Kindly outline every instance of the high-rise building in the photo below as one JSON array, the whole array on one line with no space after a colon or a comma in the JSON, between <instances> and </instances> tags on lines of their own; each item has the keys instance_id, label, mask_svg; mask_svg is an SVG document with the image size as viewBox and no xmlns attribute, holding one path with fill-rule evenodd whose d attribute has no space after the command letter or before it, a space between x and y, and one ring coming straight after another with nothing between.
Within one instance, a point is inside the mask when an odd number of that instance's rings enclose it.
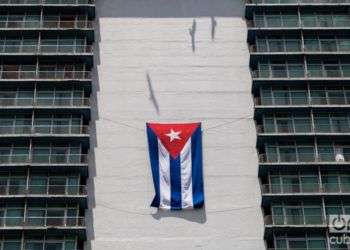
<instances>
[{"instance_id":1,"label":"high-rise building","mask_svg":"<svg viewBox=\"0 0 350 250\"><path fill-rule=\"evenodd\" d=\"M90 115L91 71L93 64L93 53L92 46L94 39L93 23L95 6L93 0L0 0L0 178L0 250L30 250L72 250L83 249L86 238L85 212L88 208L86 182L88 177L89 127Z\"/></svg>"},{"instance_id":2,"label":"high-rise building","mask_svg":"<svg viewBox=\"0 0 350 250\"><path fill-rule=\"evenodd\" d=\"M250 66L252 74L252 90L255 102L255 111L254 116L257 127L257 149L259 157L259 175L262 191L262 207L265 225L265 240L267 249L349 249L348 240L340 234L335 234L328 225L330 216L350 215L350 202L349 198L350 178L349 164L350 158L350 142L348 137L350 130L349 116L350 92L349 84L350 76L350 42L349 29L350 25L349 2L345 0L328 0L324 1L312 0L253 0L246 4L246 15L248 27L248 41L250 53Z\"/></svg>"},{"instance_id":3,"label":"high-rise building","mask_svg":"<svg viewBox=\"0 0 350 250\"><path fill-rule=\"evenodd\" d=\"M278 250L346 250L350 240L330 228L330 217L343 215L342 219L348 219L350 214L350 35L350 0L200 0L0 0L0 250L114 250L135 249ZM150 122L201 122L203 130L203 148L205 209L183 211L161 211L149 207L154 194L147 145L145 123Z\"/></svg>"}]
</instances>

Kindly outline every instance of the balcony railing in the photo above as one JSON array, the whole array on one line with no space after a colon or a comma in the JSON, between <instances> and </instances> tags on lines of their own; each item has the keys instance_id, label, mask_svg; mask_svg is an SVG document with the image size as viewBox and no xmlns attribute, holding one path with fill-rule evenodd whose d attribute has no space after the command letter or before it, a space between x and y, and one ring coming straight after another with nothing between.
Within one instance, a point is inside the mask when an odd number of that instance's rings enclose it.
<instances>
[{"instance_id":1,"label":"balcony railing","mask_svg":"<svg viewBox=\"0 0 350 250\"><path fill-rule=\"evenodd\" d=\"M294 134L315 133L320 133L318 134L327 133L350 133L350 126L346 127L346 125L342 126L337 126L330 124L319 124L315 123L314 125L310 122L308 123L299 123L293 127L293 125L292 124L288 125L277 125L276 127L259 125L256 126L257 132L259 134ZM0 133L1 131L1 126L0 128Z\"/></svg>"},{"instance_id":2,"label":"balcony railing","mask_svg":"<svg viewBox=\"0 0 350 250\"><path fill-rule=\"evenodd\" d=\"M350 193L350 185L345 184L341 184L339 185L336 183L323 184L313 183L303 183L299 184L266 184L262 185L262 194L304 194L323 193L327 194L328 193L334 193L341 194L346 193L346 194Z\"/></svg>"},{"instance_id":3,"label":"balcony railing","mask_svg":"<svg viewBox=\"0 0 350 250\"><path fill-rule=\"evenodd\" d=\"M81 54L92 53L92 48L94 48L90 45L17 45L1 45L0 48L0 53L3 54Z\"/></svg>"},{"instance_id":4,"label":"balcony railing","mask_svg":"<svg viewBox=\"0 0 350 250\"><path fill-rule=\"evenodd\" d=\"M90 99L88 98L46 98L37 97L33 98L0 98L0 106L6 107L13 106L73 106L71 107L78 106L90 106Z\"/></svg>"},{"instance_id":5,"label":"balcony railing","mask_svg":"<svg viewBox=\"0 0 350 250\"><path fill-rule=\"evenodd\" d=\"M95 0L0 0L0 5L90 5L95 4Z\"/></svg>"},{"instance_id":6,"label":"balcony railing","mask_svg":"<svg viewBox=\"0 0 350 250\"><path fill-rule=\"evenodd\" d=\"M280 153L279 155L275 154L260 154L259 157L259 162L262 163L345 163L343 162L348 163L350 162L350 153L335 154L331 153L321 153L317 155L313 153L301 153L297 154L293 153Z\"/></svg>"},{"instance_id":7,"label":"balcony railing","mask_svg":"<svg viewBox=\"0 0 350 250\"><path fill-rule=\"evenodd\" d=\"M88 161L88 155L84 154L66 154L68 155L60 154L14 154L12 155L0 155L0 165L3 164L3 165L10 164L86 164Z\"/></svg>"},{"instance_id":8,"label":"balcony railing","mask_svg":"<svg viewBox=\"0 0 350 250\"><path fill-rule=\"evenodd\" d=\"M350 70L338 69L340 70L313 70L310 69L306 70L253 70L252 73L252 77L256 79L263 78L271 79L290 78L346 78L350 77Z\"/></svg>"},{"instance_id":9,"label":"balcony railing","mask_svg":"<svg viewBox=\"0 0 350 250\"><path fill-rule=\"evenodd\" d=\"M274 225L281 226L283 225L298 226L302 225L307 226L313 226L315 225L326 226L328 222L326 218L324 216L320 215L307 215L302 216L302 215L298 216L294 216L282 215L281 216L277 215L269 215L264 218L265 225Z\"/></svg>"},{"instance_id":10,"label":"balcony railing","mask_svg":"<svg viewBox=\"0 0 350 250\"><path fill-rule=\"evenodd\" d=\"M338 53L336 52L345 53L349 53L350 51L350 47L346 46L324 46L316 48L315 47L311 48L310 48L306 46L303 47L299 44L298 46L288 47L289 46L273 47L273 48L265 46L263 47L258 47L255 45L250 45L249 48L250 53L305 53L303 52L309 53L307 52L314 53ZM329 41L333 41L335 40L331 40Z\"/></svg>"},{"instance_id":11,"label":"balcony railing","mask_svg":"<svg viewBox=\"0 0 350 250\"><path fill-rule=\"evenodd\" d=\"M290 98L268 97L258 97L254 99L254 101L256 106L295 106L316 105L350 105L350 100L346 100L345 97L314 97L310 98L304 97L299 98L297 97ZM0 102L1 104L1 99Z\"/></svg>"},{"instance_id":12,"label":"balcony railing","mask_svg":"<svg viewBox=\"0 0 350 250\"><path fill-rule=\"evenodd\" d=\"M276 28L281 29L288 28L286 29L309 28L349 28L350 24L350 20L345 20L329 21L322 21L318 20L312 21L304 21L298 22L298 20L296 19L279 21L281 20L279 19L275 21L272 21L269 23L266 21L261 20L257 21L247 20L247 27L250 28Z\"/></svg>"},{"instance_id":13,"label":"balcony railing","mask_svg":"<svg viewBox=\"0 0 350 250\"><path fill-rule=\"evenodd\" d=\"M249 4L333 4L350 3L350 0L247 0L246 3Z\"/></svg>"},{"instance_id":14,"label":"balcony railing","mask_svg":"<svg viewBox=\"0 0 350 250\"><path fill-rule=\"evenodd\" d=\"M70 21L0 21L0 29L92 29L93 27L93 22L91 21L83 21L74 20Z\"/></svg>"},{"instance_id":15,"label":"balcony railing","mask_svg":"<svg viewBox=\"0 0 350 250\"><path fill-rule=\"evenodd\" d=\"M30 228L35 227L33 228L40 227L68 227L66 228L75 227L84 227L85 225L85 218L83 217L24 217L0 217L0 228L15 227L26 227Z\"/></svg>"},{"instance_id":16,"label":"balcony railing","mask_svg":"<svg viewBox=\"0 0 350 250\"><path fill-rule=\"evenodd\" d=\"M36 79L45 80L68 80L66 79L75 80L91 80L91 72L89 71L0 71L0 79L7 80L15 80L19 79L24 80Z\"/></svg>"},{"instance_id":17,"label":"balcony railing","mask_svg":"<svg viewBox=\"0 0 350 250\"><path fill-rule=\"evenodd\" d=\"M87 193L86 186L80 185L0 185L0 196L21 195L47 195L45 196L52 195L61 196L82 195L86 195Z\"/></svg>"},{"instance_id":18,"label":"balcony railing","mask_svg":"<svg viewBox=\"0 0 350 250\"><path fill-rule=\"evenodd\" d=\"M73 126L75 125L69 125L65 126L63 125L59 125L55 126L55 125L50 126L42 125L33 125L35 126L27 125L2 126L0 124L0 135L10 135L31 134L36 135L42 134L47 135L45 134L51 135L58 134L67 134L71 135L78 134L88 134L89 132L89 127L85 125L81 126L82 125Z\"/></svg>"}]
</instances>

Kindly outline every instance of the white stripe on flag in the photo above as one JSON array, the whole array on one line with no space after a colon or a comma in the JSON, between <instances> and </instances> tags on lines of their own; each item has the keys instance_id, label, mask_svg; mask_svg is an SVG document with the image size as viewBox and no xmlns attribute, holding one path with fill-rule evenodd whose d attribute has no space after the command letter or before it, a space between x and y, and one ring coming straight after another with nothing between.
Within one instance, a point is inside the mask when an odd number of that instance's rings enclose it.
<instances>
[{"instance_id":1,"label":"white stripe on flag","mask_svg":"<svg viewBox=\"0 0 350 250\"><path fill-rule=\"evenodd\" d=\"M180 154L181 168L181 182L182 204L182 208L192 208L193 206L192 182L192 165L191 144L191 138L189 138L189 139L182 150Z\"/></svg>"},{"instance_id":2,"label":"white stripe on flag","mask_svg":"<svg viewBox=\"0 0 350 250\"><path fill-rule=\"evenodd\" d=\"M158 138L158 145L159 171L159 175L160 201L159 208L168 209L170 209L171 205L171 198L170 171L170 156L167 150Z\"/></svg>"}]
</instances>

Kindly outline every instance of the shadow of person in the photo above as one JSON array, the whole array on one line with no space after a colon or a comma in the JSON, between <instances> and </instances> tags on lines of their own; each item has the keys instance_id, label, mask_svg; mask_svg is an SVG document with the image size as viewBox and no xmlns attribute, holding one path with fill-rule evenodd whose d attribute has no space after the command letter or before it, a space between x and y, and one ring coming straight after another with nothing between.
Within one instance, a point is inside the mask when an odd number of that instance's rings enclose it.
<instances>
[{"instance_id":1,"label":"shadow of person","mask_svg":"<svg viewBox=\"0 0 350 250\"><path fill-rule=\"evenodd\" d=\"M195 52L196 48L196 43L195 45L196 41L195 39L196 34L197 24L195 19L194 18L192 25L191 29L190 27L189 29L189 33L191 37L192 51Z\"/></svg>"},{"instance_id":2,"label":"shadow of person","mask_svg":"<svg viewBox=\"0 0 350 250\"><path fill-rule=\"evenodd\" d=\"M181 210L177 211L165 210L158 209L156 213L152 214L152 217L157 220L162 220L160 219L165 218L170 217L183 219L188 221L193 222L200 224L205 224L207 220L206 217L206 211L205 207L204 207L200 209L190 210Z\"/></svg>"}]
</instances>

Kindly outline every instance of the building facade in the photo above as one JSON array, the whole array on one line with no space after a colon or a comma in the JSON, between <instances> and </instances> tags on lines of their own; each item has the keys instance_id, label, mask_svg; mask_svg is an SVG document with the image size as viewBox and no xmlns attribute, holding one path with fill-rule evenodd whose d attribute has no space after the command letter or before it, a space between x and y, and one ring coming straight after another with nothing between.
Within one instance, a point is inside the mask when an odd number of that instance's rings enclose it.
<instances>
[{"instance_id":1,"label":"building facade","mask_svg":"<svg viewBox=\"0 0 350 250\"><path fill-rule=\"evenodd\" d=\"M350 143L348 138L350 131L350 28L349 2L345 0L249 0L245 3L239 0L98 0L9 0L0 0L0 250L108 250L123 249L294 250L347 250L349 245L336 242L328 227L329 215L350 215ZM147 148L145 122L202 122L205 199L205 209L192 211L159 211L149 207L154 193Z\"/></svg>"},{"instance_id":2,"label":"building facade","mask_svg":"<svg viewBox=\"0 0 350 250\"><path fill-rule=\"evenodd\" d=\"M88 155L90 144L89 135L91 79L91 70L93 66L93 53L92 46L94 39L93 23L95 3L91 0L0 0L0 174L0 249L5 250L29 249L34 250L72 250L83 249L87 237L85 215L88 205L86 183L88 176Z\"/></svg>"},{"instance_id":3,"label":"building facade","mask_svg":"<svg viewBox=\"0 0 350 250\"><path fill-rule=\"evenodd\" d=\"M246 3L246 14L248 29L248 41L250 53L250 66L252 74L252 90L255 102L255 111L254 116L257 127L257 150L259 157L259 175L262 193L262 208L264 216L265 230L264 236L267 249L349 249L348 241L341 238L341 234L333 234L328 225L330 215L348 215L350 211L349 195L350 173L348 169L350 158L350 147L348 135L350 131L349 114L350 40L349 33L350 21L348 1L303 1L257 0Z\"/></svg>"}]
</instances>

